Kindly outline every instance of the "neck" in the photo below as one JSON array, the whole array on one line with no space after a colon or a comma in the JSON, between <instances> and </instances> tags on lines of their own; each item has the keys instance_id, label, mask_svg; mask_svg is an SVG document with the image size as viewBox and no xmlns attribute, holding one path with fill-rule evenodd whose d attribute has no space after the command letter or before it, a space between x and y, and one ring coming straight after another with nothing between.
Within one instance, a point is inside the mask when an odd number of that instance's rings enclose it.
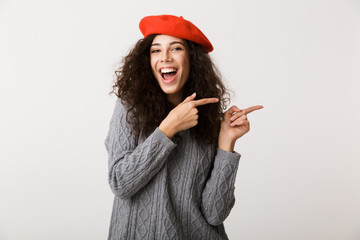
<instances>
[{"instance_id":1,"label":"neck","mask_svg":"<svg viewBox=\"0 0 360 240\"><path fill-rule=\"evenodd\" d=\"M178 92L179 93L169 94L167 96L168 101L174 105L175 106L176 106L182 102L182 94Z\"/></svg>"}]
</instances>

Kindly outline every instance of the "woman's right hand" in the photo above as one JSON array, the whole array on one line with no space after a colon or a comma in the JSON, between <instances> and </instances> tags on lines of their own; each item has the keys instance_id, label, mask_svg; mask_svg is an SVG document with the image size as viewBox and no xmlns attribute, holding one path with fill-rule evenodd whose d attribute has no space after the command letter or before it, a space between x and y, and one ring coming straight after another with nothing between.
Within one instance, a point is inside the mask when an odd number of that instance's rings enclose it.
<instances>
[{"instance_id":1,"label":"woman's right hand","mask_svg":"<svg viewBox=\"0 0 360 240\"><path fill-rule=\"evenodd\" d=\"M195 93L189 96L182 102L172 110L170 112L166 118L160 124L159 128L168 138L172 138L177 132L188 129L197 125L198 123L198 112L197 107L202 105L219 102L219 98L205 98L198 100L194 100L197 94Z\"/></svg>"}]
</instances>

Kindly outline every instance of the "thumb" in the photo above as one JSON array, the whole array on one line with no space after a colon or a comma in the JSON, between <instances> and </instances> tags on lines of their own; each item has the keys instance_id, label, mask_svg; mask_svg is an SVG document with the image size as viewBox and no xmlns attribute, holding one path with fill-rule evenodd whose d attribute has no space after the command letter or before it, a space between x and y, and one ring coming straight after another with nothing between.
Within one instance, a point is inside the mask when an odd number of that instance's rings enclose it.
<instances>
[{"instance_id":1,"label":"thumb","mask_svg":"<svg viewBox=\"0 0 360 240\"><path fill-rule=\"evenodd\" d=\"M235 106L233 106L227 110L224 114L224 119L229 120L236 111L240 112L243 111Z\"/></svg>"},{"instance_id":2,"label":"thumb","mask_svg":"<svg viewBox=\"0 0 360 240\"><path fill-rule=\"evenodd\" d=\"M195 99L196 95L195 91L193 94L184 99L184 101L180 104L183 104L191 101Z\"/></svg>"}]
</instances>

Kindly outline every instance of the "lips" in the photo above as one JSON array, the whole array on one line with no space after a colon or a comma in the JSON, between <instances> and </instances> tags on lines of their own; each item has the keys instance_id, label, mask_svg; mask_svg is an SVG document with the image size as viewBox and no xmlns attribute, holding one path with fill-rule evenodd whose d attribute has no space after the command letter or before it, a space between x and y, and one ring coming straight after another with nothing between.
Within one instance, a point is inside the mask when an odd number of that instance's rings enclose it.
<instances>
[{"instance_id":1,"label":"lips","mask_svg":"<svg viewBox=\"0 0 360 240\"><path fill-rule=\"evenodd\" d=\"M173 67L162 67L159 72L161 76L163 82L167 84L172 83L175 79L177 75L177 69Z\"/></svg>"}]
</instances>

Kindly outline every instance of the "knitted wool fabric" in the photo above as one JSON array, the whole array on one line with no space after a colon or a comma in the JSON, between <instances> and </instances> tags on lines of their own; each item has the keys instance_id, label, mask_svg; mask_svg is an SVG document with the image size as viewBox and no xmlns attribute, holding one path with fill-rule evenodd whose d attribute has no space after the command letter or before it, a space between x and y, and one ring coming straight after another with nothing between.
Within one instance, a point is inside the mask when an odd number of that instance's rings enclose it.
<instances>
[{"instance_id":1,"label":"knitted wool fabric","mask_svg":"<svg viewBox=\"0 0 360 240\"><path fill-rule=\"evenodd\" d=\"M235 152L228 152L196 140L191 134L189 130L181 131L170 139L157 128L147 137L134 138L130 133L130 127L126 122L126 108L117 100L105 145L108 152L109 182L111 189L115 195L108 238L109 240L132 239L227 239L223 223L234 204L234 186L240 155Z\"/></svg>"}]
</instances>

